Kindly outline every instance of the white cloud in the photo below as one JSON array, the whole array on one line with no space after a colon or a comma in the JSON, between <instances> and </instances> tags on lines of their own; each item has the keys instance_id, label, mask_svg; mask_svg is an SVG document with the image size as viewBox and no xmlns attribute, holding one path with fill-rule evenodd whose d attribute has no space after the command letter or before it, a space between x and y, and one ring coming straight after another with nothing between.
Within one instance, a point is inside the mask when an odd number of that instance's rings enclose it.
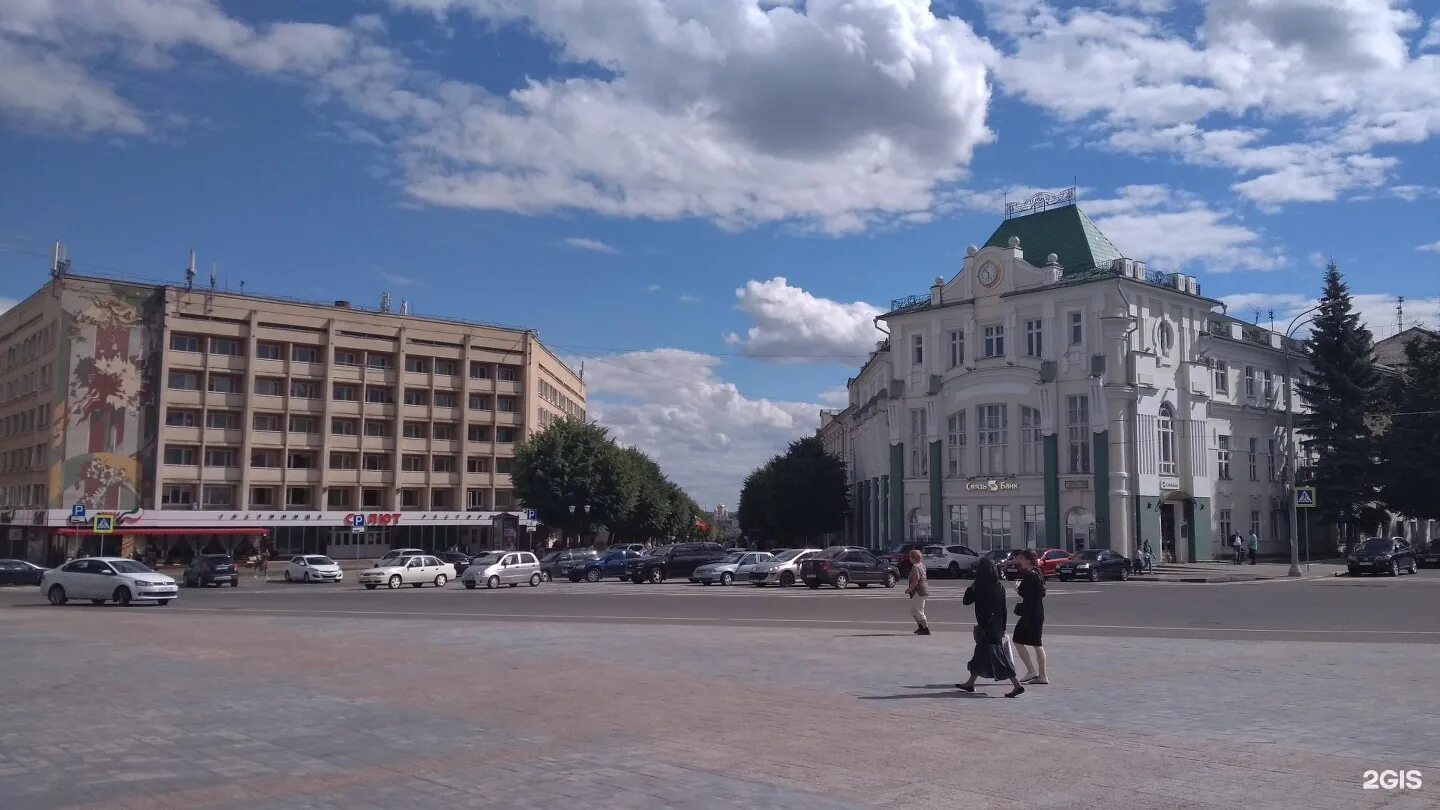
<instances>
[{"instance_id":1,"label":"white cloud","mask_svg":"<svg viewBox=\"0 0 1440 810\"><path fill-rule=\"evenodd\" d=\"M1276 250L1264 248L1259 233L1235 221L1233 214L1213 209L1197 197L1159 185L1130 185L1117 190L1118 197L1082 201L1081 206L1101 230L1127 255L1144 260L1159 269L1176 270L1199 264L1213 274L1248 270L1274 270L1284 265L1284 259Z\"/></svg>"},{"instance_id":2,"label":"white cloud","mask_svg":"<svg viewBox=\"0 0 1440 810\"><path fill-rule=\"evenodd\" d=\"M700 303L700 298L690 293L683 293L676 297L677 303L686 304L695 304Z\"/></svg>"},{"instance_id":3,"label":"white cloud","mask_svg":"<svg viewBox=\"0 0 1440 810\"><path fill-rule=\"evenodd\" d=\"M1272 308L1275 313L1275 324L1277 331L1284 331L1295 317L1318 303L1317 299L1294 293L1239 293L1222 297L1229 315L1248 322L1257 322L1268 328L1270 324L1268 313ZM1399 332L1397 322L1397 295L1382 293L1352 293L1352 306L1376 340ZM1403 324L1405 328L1417 325L1440 329L1440 297L1407 297L1403 305ZM1303 321L1297 334L1305 334L1308 330Z\"/></svg>"},{"instance_id":4,"label":"white cloud","mask_svg":"<svg viewBox=\"0 0 1440 810\"><path fill-rule=\"evenodd\" d=\"M18 299L16 299L5 297L0 297L0 313L2 313L13 307L19 303Z\"/></svg>"},{"instance_id":5,"label":"white cloud","mask_svg":"<svg viewBox=\"0 0 1440 810\"><path fill-rule=\"evenodd\" d=\"M657 284L650 284L645 287L645 291L652 293L658 292L662 289L661 285Z\"/></svg>"},{"instance_id":6,"label":"white cloud","mask_svg":"<svg viewBox=\"0 0 1440 810\"><path fill-rule=\"evenodd\" d=\"M849 403L849 393L847 388L843 387L832 387L821 392L819 399L822 404L831 409L844 409Z\"/></svg>"},{"instance_id":7,"label":"white cloud","mask_svg":"<svg viewBox=\"0 0 1440 810\"><path fill-rule=\"evenodd\" d=\"M407 287L419 285L419 280L413 277L395 273L381 272L379 275L382 280L392 285L399 287Z\"/></svg>"},{"instance_id":8,"label":"white cloud","mask_svg":"<svg viewBox=\"0 0 1440 810\"><path fill-rule=\"evenodd\" d=\"M784 448L788 442L815 431L821 405L745 397L734 384L718 378L721 358L677 349L660 349L587 359L587 412L611 430L618 442L639 447L651 455L668 475L702 505L735 502L741 482L750 471Z\"/></svg>"},{"instance_id":9,"label":"white cloud","mask_svg":"<svg viewBox=\"0 0 1440 810\"><path fill-rule=\"evenodd\" d=\"M765 281L751 280L736 291L737 305L754 323L743 336L733 333L726 335L726 342L739 347L748 357L785 362L847 362L863 360L883 336L875 327L873 319L883 311L864 302L843 303L815 296L800 288L791 286L783 276Z\"/></svg>"},{"instance_id":10,"label":"white cloud","mask_svg":"<svg viewBox=\"0 0 1440 810\"><path fill-rule=\"evenodd\" d=\"M1432 243L1417 245L1415 249L1418 251L1427 252L1433 252L1440 253L1440 240Z\"/></svg>"},{"instance_id":11,"label":"white cloud","mask_svg":"<svg viewBox=\"0 0 1440 810\"><path fill-rule=\"evenodd\" d=\"M1133 2L1113 3L1117 11L1055 7L1043 0L985 0L986 18L1007 46L994 71L1001 88L1045 108L1069 122L1091 122L1078 131L1096 133L1108 147L1126 152L1173 154L1190 163L1226 167L1238 175L1235 191L1263 205L1332 200L1345 191L1377 187L1386 182L1399 163L1373 150L1389 143L1421 143L1440 133L1440 56L1410 56L1406 36L1420 21L1397 0L1210 0L1198 30L1143 15L1153 11ZM1234 125L1238 121L1264 121L1266 128Z\"/></svg>"},{"instance_id":12,"label":"white cloud","mask_svg":"<svg viewBox=\"0 0 1440 810\"><path fill-rule=\"evenodd\" d=\"M1440 18L1436 18L1431 21L1427 32L1420 42L1419 49L1424 50L1435 48L1440 48Z\"/></svg>"},{"instance_id":13,"label":"white cloud","mask_svg":"<svg viewBox=\"0 0 1440 810\"><path fill-rule=\"evenodd\" d=\"M593 239L580 237L568 237L563 240L564 244L570 247L581 250L606 254L619 254L618 250L605 242Z\"/></svg>"}]
</instances>

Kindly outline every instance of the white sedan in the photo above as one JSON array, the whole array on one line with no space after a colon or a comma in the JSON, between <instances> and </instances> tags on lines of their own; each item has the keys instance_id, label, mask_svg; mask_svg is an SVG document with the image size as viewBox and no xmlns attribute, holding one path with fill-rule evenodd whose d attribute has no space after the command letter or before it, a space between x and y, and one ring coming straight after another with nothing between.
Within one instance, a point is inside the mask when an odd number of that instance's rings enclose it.
<instances>
[{"instance_id":1,"label":"white sedan","mask_svg":"<svg viewBox=\"0 0 1440 810\"><path fill-rule=\"evenodd\" d=\"M154 602L164 606L178 596L178 586L173 578L156 572L143 564L130 559L111 557L93 557L74 560L56 569L44 571L40 587L51 605L64 605L69 599L89 599L93 604L100 605L112 600L121 605L128 605L134 602Z\"/></svg>"},{"instance_id":2,"label":"white sedan","mask_svg":"<svg viewBox=\"0 0 1440 810\"><path fill-rule=\"evenodd\" d=\"M365 570L359 575L359 583L372 590L382 585L394 590L405 584L418 588L427 583L432 583L437 587L444 587L449 580L455 577L454 566L429 555L417 555L406 557L399 557Z\"/></svg>"},{"instance_id":3,"label":"white sedan","mask_svg":"<svg viewBox=\"0 0 1440 810\"><path fill-rule=\"evenodd\" d=\"M283 575L284 580L288 582L339 582L343 580L343 572L337 563L327 556L319 555L298 555L291 558L286 564Z\"/></svg>"}]
</instances>

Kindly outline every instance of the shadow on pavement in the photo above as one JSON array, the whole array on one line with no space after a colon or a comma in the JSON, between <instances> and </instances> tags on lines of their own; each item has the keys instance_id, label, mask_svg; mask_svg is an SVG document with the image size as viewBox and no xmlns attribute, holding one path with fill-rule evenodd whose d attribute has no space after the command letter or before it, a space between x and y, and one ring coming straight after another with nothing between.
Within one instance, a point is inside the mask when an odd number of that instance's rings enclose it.
<instances>
[{"instance_id":1,"label":"shadow on pavement","mask_svg":"<svg viewBox=\"0 0 1440 810\"><path fill-rule=\"evenodd\" d=\"M860 696L860 700L870 700L875 701L909 699L944 698L988 699L993 696L976 691L972 693L960 691L951 686L948 691L934 692L916 692L891 695L871 696Z\"/></svg>"}]
</instances>

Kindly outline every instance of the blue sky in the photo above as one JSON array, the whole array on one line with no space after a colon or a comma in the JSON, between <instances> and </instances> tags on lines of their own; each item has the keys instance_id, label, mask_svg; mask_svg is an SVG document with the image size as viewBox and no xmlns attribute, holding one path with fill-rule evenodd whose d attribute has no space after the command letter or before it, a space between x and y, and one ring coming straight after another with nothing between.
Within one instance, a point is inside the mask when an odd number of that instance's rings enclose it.
<instances>
[{"instance_id":1,"label":"blue sky","mask_svg":"<svg viewBox=\"0 0 1440 810\"><path fill-rule=\"evenodd\" d=\"M744 472L810 429L877 336L869 320L890 301L956 272L966 245L989 237L1004 199L1078 183L1082 206L1127 255L1199 275L1206 293L1228 298L1233 314L1304 309L1326 258L1339 262L1377 334L1394 330L1394 295L1407 295L1406 322L1440 322L1440 4L1360 0L1001 2L673 0L379 0L304 4L199 0L36 0L0 23L0 307L43 281L50 242L64 240L77 270L179 281L189 248L231 288L373 304L387 290L421 313L533 326L559 354L585 364L594 416L649 452L702 503L733 502Z\"/></svg>"}]
</instances>

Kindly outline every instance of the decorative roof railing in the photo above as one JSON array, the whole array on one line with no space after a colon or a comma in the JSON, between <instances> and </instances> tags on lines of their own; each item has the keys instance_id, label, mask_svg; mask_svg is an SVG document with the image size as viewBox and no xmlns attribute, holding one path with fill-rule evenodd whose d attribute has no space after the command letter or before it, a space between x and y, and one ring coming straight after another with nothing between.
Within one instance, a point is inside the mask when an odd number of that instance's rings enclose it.
<instances>
[{"instance_id":1,"label":"decorative roof railing","mask_svg":"<svg viewBox=\"0 0 1440 810\"><path fill-rule=\"evenodd\" d=\"M1074 204L1076 199L1076 187L1072 187L1056 192L1038 192L1022 201L1005 203L1005 215L1007 219L1014 216L1040 212L1053 207Z\"/></svg>"},{"instance_id":2,"label":"decorative roof railing","mask_svg":"<svg viewBox=\"0 0 1440 810\"><path fill-rule=\"evenodd\" d=\"M931 299L929 294L918 294L900 298L892 299L890 305L890 311L895 312L915 308L929 304Z\"/></svg>"}]
</instances>

